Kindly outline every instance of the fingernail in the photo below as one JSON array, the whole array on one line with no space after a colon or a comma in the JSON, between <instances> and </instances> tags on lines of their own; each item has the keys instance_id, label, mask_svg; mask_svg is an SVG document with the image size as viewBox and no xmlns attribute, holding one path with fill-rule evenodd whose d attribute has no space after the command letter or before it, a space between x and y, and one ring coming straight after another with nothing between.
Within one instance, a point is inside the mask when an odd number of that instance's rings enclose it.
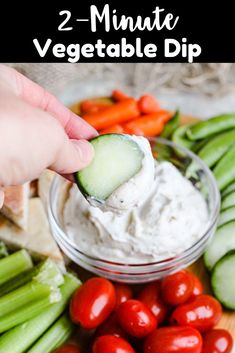
<instances>
[{"instance_id":1,"label":"fingernail","mask_svg":"<svg viewBox=\"0 0 235 353\"><path fill-rule=\"evenodd\" d=\"M75 147L78 151L80 156L80 161L85 165L89 164L93 158L94 154L94 149L92 145L86 140L74 140L72 141Z\"/></svg>"}]
</instances>

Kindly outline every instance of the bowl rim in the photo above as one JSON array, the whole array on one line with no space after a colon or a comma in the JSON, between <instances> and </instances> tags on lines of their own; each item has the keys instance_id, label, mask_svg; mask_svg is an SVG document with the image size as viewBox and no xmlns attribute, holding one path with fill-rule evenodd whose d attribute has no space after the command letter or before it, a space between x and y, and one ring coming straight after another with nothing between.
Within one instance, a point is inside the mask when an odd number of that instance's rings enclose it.
<instances>
[{"instance_id":1,"label":"bowl rim","mask_svg":"<svg viewBox=\"0 0 235 353\"><path fill-rule=\"evenodd\" d=\"M207 227L200 238L188 248L176 256L158 261L135 263L116 262L105 259L97 258L80 250L72 239L68 237L60 225L57 218L53 203L54 195L57 191L58 184L62 177L58 174L52 182L49 192L48 208L49 222L55 226L61 237L61 241L67 243L67 245L80 254L81 257L99 267L108 266L110 270L125 269L135 268L140 270L152 266L162 268L166 266L173 266L185 260L203 245L203 243L207 241L208 235L215 226L218 220L220 205L220 193L214 176L212 172L206 164L194 153L186 148L166 139L158 137L145 137L151 142L157 142L161 144L169 146L173 148L181 150L186 156L197 162L206 175L211 187L214 199L213 208L210 213Z\"/></svg>"}]
</instances>

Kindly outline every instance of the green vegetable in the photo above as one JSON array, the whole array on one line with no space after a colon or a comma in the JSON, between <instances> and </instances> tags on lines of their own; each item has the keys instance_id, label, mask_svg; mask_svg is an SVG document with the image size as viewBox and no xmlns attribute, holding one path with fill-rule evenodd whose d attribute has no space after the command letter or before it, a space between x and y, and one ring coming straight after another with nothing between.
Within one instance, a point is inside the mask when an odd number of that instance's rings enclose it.
<instances>
[{"instance_id":1,"label":"green vegetable","mask_svg":"<svg viewBox=\"0 0 235 353\"><path fill-rule=\"evenodd\" d=\"M175 130L172 136L172 141L177 144L190 150L192 149L195 143L189 140L186 135L186 132L188 129L192 124L188 124L179 127Z\"/></svg>"},{"instance_id":2,"label":"green vegetable","mask_svg":"<svg viewBox=\"0 0 235 353\"><path fill-rule=\"evenodd\" d=\"M223 210L220 214L218 225L219 226L223 224L232 221L230 220L235 220L235 205L230 207L229 207Z\"/></svg>"},{"instance_id":3,"label":"green vegetable","mask_svg":"<svg viewBox=\"0 0 235 353\"><path fill-rule=\"evenodd\" d=\"M0 260L0 285L4 283L13 278L19 274L33 267L32 259L26 250L20 250Z\"/></svg>"},{"instance_id":4,"label":"green vegetable","mask_svg":"<svg viewBox=\"0 0 235 353\"><path fill-rule=\"evenodd\" d=\"M227 308L231 310L235 310L235 278L234 274L235 264L235 250L229 252L217 262L213 270L211 279L211 283L214 294L221 303Z\"/></svg>"},{"instance_id":5,"label":"green vegetable","mask_svg":"<svg viewBox=\"0 0 235 353\"><path fill-rule=\"evenodd\" d=\"M66 314L64 314L38 341L34 344L32 348L27 351L27 353L50 353L52 352L59 347L68 340L71 336L74 330L74 326Z\"/></svg>"},{"instance_id":6,"label":"green vegetable","mask_svg":"<svg viewBox=\"0 0 235 353\"><path fill-rule=\"evenodd\" d=\"M60 302L53 304L48 308L44 310L41 314L34 318L18 326L7 332L0 337L0 353L23 353L29 349L32 345L57 319L64 311L74 291L80 286L81 282L74 276L70 274L66 274L64 277L64 284L60 288L62 297Z\"/></svg>"},{"instance_id":7,"label":"green vegetable","mask_svg":"<svg viewBox=\"0 0 235 353\"><path fill-rule=\"evenodd\" d=\"M169 160L172 154L172 151L170 147L166 145L162 144L159 144L158 142L152 147L152 151L156 153L156 159L159 161Z\"/></svg>"},{"instance_id":8,"label":"green vegetable","mask_svg":"<svg viewBox=\"0 0 235 353\"><path fill-rule=\"evenodd\" d=\"M229 148L235 143L235 130L231 130L231 131L220 134L211 139L199 152L198 155L207 165L209 167L211 167L215 165Z\"/></svg>"},{"instance_id":9,"label":"green vegetable","mask_svg":"<svg viewBox=\"0 0 235 353\"><path fill-rule=\"evenodd\" d=\"M60 293L57 287L63 284L64 279L62 274L58 267L52 260L48 259L43 264L35 275L32 281L16 289L1 297L0 298L0 318L10 312L14 311L22 306L34 301L45 298L45 297L49 297L52 303L58 301L60 298Z\"/></svg>"},{"instance_id":10,"label":"green vegetable","mask_svg":"<svg viewBox=\"0 0 235 353\"><path fill-rule=\"evenodd\" d=\"M231 193L226 195L222 200L221 205L221 209L222 211L230 207L235 206L235 191L231 192Z\"/></svg>"},{"instance_id":11,"label":"green vegetable","mask_svg":"<svg viewBox=\"0 0 235 353\"><path fill-rule=\"evenodd\" d=\"M235 221L231 221L229 222L224 224L218 228L209 246L204 254L204 262L206 266L209 270L212 270L217 261L221 259L228 251L233 250L235 249Z\"/></svg>"},{"instance_id":12,"label":"green vegetable","mask_svg":"<svg viewBox=\"0 0 235 353\"><path fill-rule=\"evenodd\" d=\"M6 246L3 242L0 241L0 259L5 257L8 256L8 252Z\"/></svg>"},{"instance_id":13,"label":"green vegetable","mask_svg":"<svg viewBox=\"0 0 235 353\"><path fill-rule=\"evenodd\" d=\"M217 164L213 170L214 175L217 181L218 186L220 190L222 190L235 180L235 145L233 145L224 155Z\"/></svg>"},{"instance_id":14,"label":"green vegetable","mask_svg":"<svg viewBox=\"0 0 235 353\"><path fill-rule=\"evenodd\" d=\"M22 306L15 310L5 315L0 317L0 333L6 332L7 331L20 324L24 323L29 320L41 314L46 309L51 307L52 303L51 298L48 296L39 300L30 302L26 305ZM58 294L57 295L57 302L58 302L60 298ZM54 303L56 302L54 299Z\"/></svg>"},{"instance_id":15,"label":"green vegetable","mask_svg":"<svg viewBox=\"0 0 235 353\"><path fill-rule=\"evenodd\" d=\"M205 121L202 121L188 128L186 132L188 138L192 141L203 139L213 135L219 132L220 133L224 131L229 130L232 128L235 128L235 114L223 114L218 116L217 116Z\"/></svg>"},{"instance_id":16,"label":"green vegetable","mask_svg":"<svg viewBox=\"0 0 235 353\"><path fill-rule=\"evenodd\" d=\"M228 194L233 191L235 191L235 182L234 182L230 184L222 191L221 196L224 197Z\"/></svg>"},{"instance_id":17,"label":"green vegetable","mask_svg":"<svg viewBox=\"0 0 235 353\"><path fill-rule=\"evenodd\" d=\"M171 137L175 130L179 127L180 119L180 114L178 110L177 110L172 118L168 122L165 126L163 132L161 133L161 137L168 139Z\"/></svg>"},{"instance_id":18,"label":"green vegetable","mask_svg":"<svg viewBox=\"0 0 235 353\"><path fill-rule=\"evenodd\" d=\"M33 279L33 277L37 275L42 266L43 266L44 262L22 273L10 280L4 283L0 286L0 297L20 287L29 282Z\"/></svg>"},{"instance_id":19,"label":"green vegetable","mask_svg":"<svg viewBox=\"0 0 235 353\"><path fill-rule=\"evenodd\" d=\"M142 167L142 163L144 155L142 150L136 142L126 135L120 134L105 134L94 138L90 141L95 151L95 156L90 164L85 168L75 174L75 178L78 186L82 193L86 196L95 198L97 200L105 200L121 185L127 181L136 174Z\"/></svg>"}]
</instances>

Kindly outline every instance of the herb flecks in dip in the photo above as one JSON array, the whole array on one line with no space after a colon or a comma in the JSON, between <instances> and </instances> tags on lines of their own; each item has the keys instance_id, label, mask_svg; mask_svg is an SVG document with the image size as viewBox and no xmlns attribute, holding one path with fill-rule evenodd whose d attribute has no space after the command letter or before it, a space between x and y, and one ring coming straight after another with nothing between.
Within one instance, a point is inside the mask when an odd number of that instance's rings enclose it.
<instances>
[{"instance_id":1,"label":"herb flecks in dip","mask_svg":"<svg viewBox=\"0 0 235 353\"><path fill-rule=\"evenodd\" d=\"M132 207L121 215L110 211L106 212L96 207L91 206L78 190L76 186L72 187L64 209L64 223L67 234L77 245L82 252L101 259L124 263L141 263L158 261L172 257L181 253L201 238L207 225L208 217L207 205L203 197L197 189L179 172L175 166L168 162L155 162L154 171L154 181L148 185L148 191L142 194L142 199L136 207ZM129 187L126 185L126 193Z\"/></svg>"}]
</instances>

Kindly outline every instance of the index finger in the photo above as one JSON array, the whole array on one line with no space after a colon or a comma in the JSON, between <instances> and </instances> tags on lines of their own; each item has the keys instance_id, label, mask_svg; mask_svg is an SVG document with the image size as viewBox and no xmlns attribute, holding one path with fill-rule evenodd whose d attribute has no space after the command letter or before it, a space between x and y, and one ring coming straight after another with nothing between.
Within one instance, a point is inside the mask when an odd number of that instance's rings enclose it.
<instances>
[{"instance_id":1,"label":"index finger","mask_svg":"<svg viewBox=\"0 0 235 353\"><path fill-rule=\"evenodd\" d=\"M61 124L65 130L70 139L89 139L97 135L97 131L85 121L81 118L72 112L61 103L58 99L43 88L27 78L15 70L11 68L1 65L0 67L0 71L4 75L8 75L12 80L14 92L24 100L30 104L47 112L56 118Z\"/></svg>"}]
</instances>

